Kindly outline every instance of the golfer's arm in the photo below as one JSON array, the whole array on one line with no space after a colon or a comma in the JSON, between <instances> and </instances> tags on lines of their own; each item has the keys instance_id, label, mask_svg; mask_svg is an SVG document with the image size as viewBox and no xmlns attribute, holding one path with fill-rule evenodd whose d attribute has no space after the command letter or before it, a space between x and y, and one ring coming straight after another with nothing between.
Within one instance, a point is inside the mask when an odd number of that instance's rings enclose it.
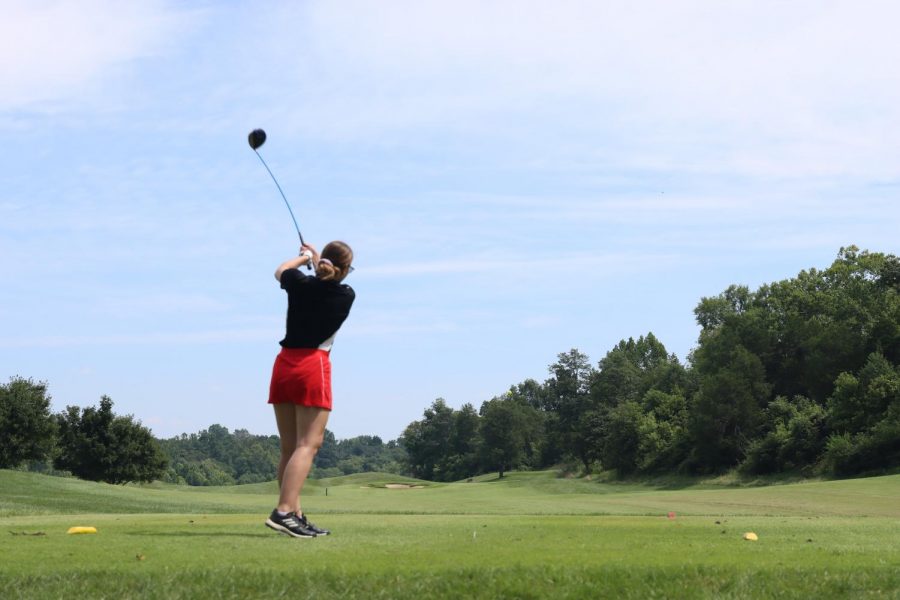
<instances>
[{"instance_id":1,"label":"golfer's arm","mask_svg":"<svg viewBox=\"0 0 900 600\"><path fill-rule=\"evenodd\" d=\"M275 270L275 279L280 282L282 273L286 270L299 268L309 262L310 258L306 255L302 255L288 260L283 263Z\"/></svg>"}]
</instances>

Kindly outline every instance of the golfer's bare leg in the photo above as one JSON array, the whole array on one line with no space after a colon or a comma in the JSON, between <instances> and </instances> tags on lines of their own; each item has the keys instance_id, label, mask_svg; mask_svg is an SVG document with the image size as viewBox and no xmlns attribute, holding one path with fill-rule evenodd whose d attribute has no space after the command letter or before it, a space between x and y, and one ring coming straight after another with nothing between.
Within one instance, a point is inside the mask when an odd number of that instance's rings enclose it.
<instances>
[{"instance_id":1,"label":"golfer's bare leg","mask_svg":"<svg viewBox=\"0 0 900 600\"><path fill-rule=\"evenodd\" d=\"M324 439L324 434L330 412L322 408L295 406L296 426L296 440L295 447L289 459L285 465L281 482L278 510L285 512L295 512L302 515L300 504L300 494L312 466L313 460Z\"/></svg>"},{"instance_id":2,"label":"golfer's bare leg","mask_svg":"<svg viewBox=\"0 0 900 600\"><path fill-rule=\"evenodd\" d=\"M273 404L280 441L280 458L277 475L280 487L283 480L284 470L296 447L297 433L297 419L294 403Z\"/></svg>"}]
</instances>

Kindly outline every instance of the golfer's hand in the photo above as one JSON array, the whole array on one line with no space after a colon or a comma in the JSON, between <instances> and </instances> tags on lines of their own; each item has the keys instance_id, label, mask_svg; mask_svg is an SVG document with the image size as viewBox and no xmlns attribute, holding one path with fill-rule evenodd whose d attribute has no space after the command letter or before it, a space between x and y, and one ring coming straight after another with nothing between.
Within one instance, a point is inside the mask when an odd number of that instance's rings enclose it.
<instances>
[{"instance_id":1,"label":"golfer's hand","mask_svg":"<svg viewBox=\"0 0 900 600\"><path fill-rule=\"evenodd\" d=\"M319 260L319 254L315 247L310 244L305 244L301 246L301 253L306 250L307 250L313 254L312 262L317 264Z\"/></svg>"}]
</instances>

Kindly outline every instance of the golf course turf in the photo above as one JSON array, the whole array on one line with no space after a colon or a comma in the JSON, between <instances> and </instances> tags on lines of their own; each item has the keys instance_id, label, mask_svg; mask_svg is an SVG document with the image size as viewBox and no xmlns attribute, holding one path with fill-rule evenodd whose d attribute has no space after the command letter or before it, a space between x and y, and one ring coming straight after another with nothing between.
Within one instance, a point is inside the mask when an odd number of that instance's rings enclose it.
<instances>
[{"instance_id":1,"label":"golf course turf","mask_svg":"<svg viewBox=\"0 0 900 600\"><path fill-rule=\"evenodd\" d=\"M275 497L275 483L215 488L192 488L166 485L114 486L12 471L0 472L0 598L103 597L195 598L202 597L370 598L505 597L526 598L773 597L900 598L900 476L751 487L698 483L676 487L564 479L551 472L513 473L501 480L489 475L468 483L436 484L383 474L365 474L308 483L303 506L315 522L334 531L332 537L298 540L276 534L262 525ZM98 534L66 535L71 526L95 526ZM760 540L747 542L741 537L752 530Z\"/></svg>"}]
</instances>

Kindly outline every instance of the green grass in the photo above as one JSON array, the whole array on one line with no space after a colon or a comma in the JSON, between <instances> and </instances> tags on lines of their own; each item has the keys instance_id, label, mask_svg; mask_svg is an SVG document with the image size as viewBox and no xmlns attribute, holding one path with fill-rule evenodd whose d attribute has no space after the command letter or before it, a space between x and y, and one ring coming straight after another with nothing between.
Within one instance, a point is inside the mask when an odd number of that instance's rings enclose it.
<instances>
[{"instance_id":1,"label":"green grass","mask_svg":"<svg viewBox=\"0 0 900 600\"><path fill-rule=\"evenodd\" d=\"M900 476L741 488L700 483L679 489L558 478L552 473L512 473L508 478L484 477L471 483L431 484L419 489L387 489L385 483L424 483L380 473L309 482L304 506L317 522L334 530L335 536L301 541L276 535L261 524L274 501L275 484L200 489L155 484L151 486L113 486L0 470L0 597L116 597L185 598L206 597L395 598L470 597L569 598L627 597L863 597L900 598ZM98 535L67 536L65 530L72 525L96 525ZM745 531L757 532L759 542L743 541Z\"/></svg>"}]
</instances>

